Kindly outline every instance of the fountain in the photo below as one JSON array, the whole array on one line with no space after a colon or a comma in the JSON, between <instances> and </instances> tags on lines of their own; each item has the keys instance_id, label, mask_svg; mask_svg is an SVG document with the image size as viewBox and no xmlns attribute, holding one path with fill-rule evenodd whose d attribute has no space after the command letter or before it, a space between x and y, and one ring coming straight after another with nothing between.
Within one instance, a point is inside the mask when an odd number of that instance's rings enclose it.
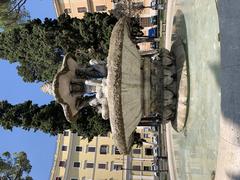
<instances>
[{"instance_id":1,"label":"fountain","mask_svg":"<svg viewBox=\"0 0 240 180\"><path fill-rule=\"evenodd\" d=\"M163 124L170 121L175 118L176 106L176 87L176 77L175 61L170 54L168 50L162 49L155 54L141 55L130 37L128 22L128 18L123 17L116 24L112 32L110 42L109 52L106 65L104 62L95 60L95 64L90 61L90 67L79 67L75 60L73 55L67 54L64 58L63 65L55 77L53 83L53 89L55 98L62 106L67 120L72 121L76 119L79 110L86 105L90 105L96 107L104 119L110 119L111 129L114 141L119 150L123 154L128 154L131 148L133 141L133 135L138 124L145 125L146 122L141 120L150 116L157 116Z\"/></svg>"}]
</instances>

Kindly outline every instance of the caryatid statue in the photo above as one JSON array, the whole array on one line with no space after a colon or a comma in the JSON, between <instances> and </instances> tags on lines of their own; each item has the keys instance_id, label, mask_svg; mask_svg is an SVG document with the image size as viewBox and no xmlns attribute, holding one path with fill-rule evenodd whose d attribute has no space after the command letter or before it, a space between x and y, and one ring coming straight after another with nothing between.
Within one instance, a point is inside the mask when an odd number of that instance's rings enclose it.
<instances>
[{"instance_id":1,"label":"caryatid statue","mask_svg":"<svg viewBox=\"0 0 240 180\"><path fill-rule=\"evenodd\" d=\"M106 63L104 61L92 60L91 59L89 63L90 65L86 67L80 67L77 63L74 56L70 54L66 54L64 58L63 63L61 68L55 76L53 82L52 88L56 101L62 105L67 120L71 121L76 118L79 110L84 107L90 105L96 107L99 113L101 113L104 119L108 119L107 100L103 89L106 84L105 78L107 75Z\"/></svg>"}]
</instances>

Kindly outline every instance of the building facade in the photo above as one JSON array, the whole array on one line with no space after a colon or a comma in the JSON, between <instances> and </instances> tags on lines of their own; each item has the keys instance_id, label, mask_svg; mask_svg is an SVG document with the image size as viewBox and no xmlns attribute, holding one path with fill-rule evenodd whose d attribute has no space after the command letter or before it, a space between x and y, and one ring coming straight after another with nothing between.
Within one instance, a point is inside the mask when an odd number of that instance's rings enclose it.
<instances>
[{"instance_id":1,"label":"building facade","mask_svg":"<svg viewBox=\"0 0 240 180\"><path fill-rule=\"evenodd\" d=\"M108 134L108 136L99 136L94 138L91 142L79 136L75 133L71 133L71 131L66 131L62 134L58 134L57 146L54 160L54 164L51 173L51 180L131 180L147 180L154 179L153 175L152 166L154 160L154 156L152 140L153 134L148 126L143 128L138 128L138 130L141 134L141 138L145 139L150 143L144 143L142 147L138 147L134 146L130 155L126 156L120 154L112 139L111 133Z\"/></svg>"},{"instance_id":2,"label":"building facade","mask_svg":"<svg viewBox=\"0 0 240 180\"><path fill-rule=\"evenodd\" d=\"M72 17L82 18L83 17L85 12L108 12L113 9L114 9L115 4L113 0L53 0L57 16L65 12L69 14ZM133 4L144 7L146 7L141 10L140 17L140 24L143 28L143 30L144 36L148 36L153 37L157 35L157 17L158 11L151 8L150 9L152 0L134 0ZM140 51L146 51L153 50L155 47L153 42L142 42L138 44L140 49Z\"/></svg>"},{"instance_id":3,"label":"building facade","mask_svg":"<svg viewBox=\"0 0 240 180\"><path fill-rule=\"evenodd\" d=\"M65 12L69 14L72 17L76 17L81 18L83 17L85 12L107 12L112 9L113 9L114 5L114 3L110 0L54 0L54 4L57 16Z\"/></svg>"}]
</instances>

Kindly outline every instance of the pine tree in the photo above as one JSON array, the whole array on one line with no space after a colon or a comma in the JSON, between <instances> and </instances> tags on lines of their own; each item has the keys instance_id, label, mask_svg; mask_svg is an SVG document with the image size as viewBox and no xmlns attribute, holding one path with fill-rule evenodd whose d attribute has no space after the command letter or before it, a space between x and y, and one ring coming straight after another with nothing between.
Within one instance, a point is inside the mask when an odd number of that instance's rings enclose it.
<instances>
[{"instance_id":1,"label":"pine tree","mask_svg":"<svg viewBox=\"0 0 240 180\"><path fill-rule=\"evenodd\" d=\"M25 6L24 6L27 0L1 0L0 3L0 28L7 29L9 29L29 19L29 13L25 8Z\"/></svg>"},{"instance_id":2,"label":"pine tree","mask_svg":"<svg viewBox=\"0 0 240 180\"><path fill-rule=\"evenodd\" d=\"M24 81L29 82L41 81L44 82L51 82L62 62L63 54L70 52L74 53L79 52L83 52L86 56L78 56L79 63L86 64L90 58L96 58L105 59L107 56L110 36L113 27L118 20L114 17L105 13L86 13L83 19L72 18L66 14L61 15L58 19L52 19L46 18L43 22L39 19L35 19L6 31L0 32L0 58L8 60L11 63L19 63L18 70L19 75L22 76Z\"/></svg>"},{"instance_id":3,"label":"pine tree","mask_svg":"<svg viewBox=\"0 0 240 180\"><path fill-rule=\"evenodd\" d=\"M77 133L85 138L89 138L87 139L90 140L95 136L107 134L110 130L110 124L108 120L103 120L99 114L95 112L95 110L91 107L86 107L80 110L79 114L79 118L71 123L67 121L64 115L61 105L60 105L53 101L46 105L39 106L36 104L34 104L30 101L26 101L26 102L14 105L11 104L6 101L0 101L0 124L4 129L11 130L15 127L21 128L25 130L31 130L37 131L39 130L45 133L52 135L56 135L63 132L65 130L71 129L72 131Z\"/></svg>"}]
</instances>

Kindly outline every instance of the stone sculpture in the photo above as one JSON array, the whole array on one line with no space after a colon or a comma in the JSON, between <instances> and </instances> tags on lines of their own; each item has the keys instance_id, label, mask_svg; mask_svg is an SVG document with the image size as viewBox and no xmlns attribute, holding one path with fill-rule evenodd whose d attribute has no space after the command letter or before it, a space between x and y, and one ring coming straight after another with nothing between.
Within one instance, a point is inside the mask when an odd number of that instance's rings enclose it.
<instances>
[{"instance_id":1,"label":"stone sculpture","mask_svg":"<svg viewBox=\"0 0 240 180\"><path fill-rule=\"evenodd\" d=\"M86 106L93 106L101 114L103 119L109 119L111 127L114 142L122 154L128 154L131 148L133 142L135 129L140 122L142 118L148 119L147 117L152 114L157 114L163 123L171 120L175 117L176 105L176 83L175 76L176 72L174 58L172 58L168 51L164 49L157 51L155 55L149 55L145 56L140 54L136 46L131 39L127 18L123 17L116 24L112 32L107 62L95 60L90 60L89 65L84 67L78 65L73 55L67 54L64 58L62 66L54 79L52 87L55 98L62 106L67 120L72 121L77 118L79 110ZM143 122L145 125L147 122Z\"/></svg>"},{"instance_id":2,"label":"stone sculpture","mask_svg":"<svg viewBox=\"0 0 240 180\"><path fill-rule=\"evenodd\" d=\"M77 63L74 56L68 53L64 58L63 63L61 68L54 78L53 83L53 93L57 102L58 102L62 105L66 118L70 121L74 120L77 116L79 110L84 107L89 105L97 108L99 113L101 113L104 119L108 119L108 108L106 99L104 91L104 88L106 84L104 77L107 75L106 62L102 61L94 60L93 59L89 61L89 65L86 67L80 67Z\"/></svg>"}]
</instances>

